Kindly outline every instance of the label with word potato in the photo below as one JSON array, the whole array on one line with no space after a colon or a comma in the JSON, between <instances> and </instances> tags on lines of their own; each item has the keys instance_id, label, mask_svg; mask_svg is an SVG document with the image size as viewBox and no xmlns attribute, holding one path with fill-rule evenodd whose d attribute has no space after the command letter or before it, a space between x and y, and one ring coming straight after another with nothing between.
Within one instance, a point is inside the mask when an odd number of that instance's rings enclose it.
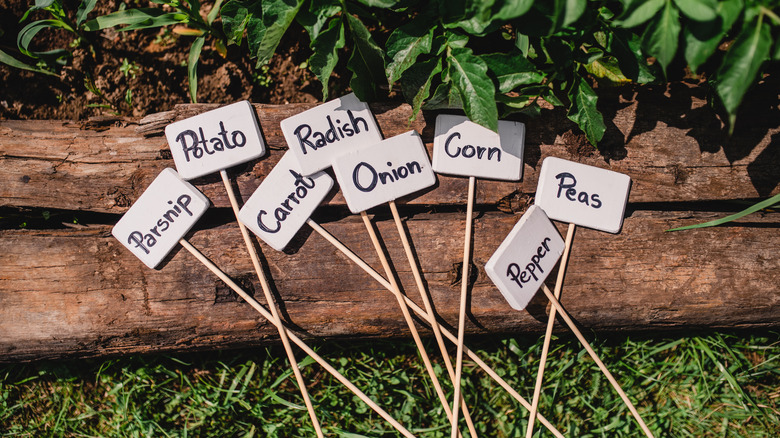
<instances>
[{"instance_id":1,"label":"label with word potato","mask_svg":"<svg viewBox=\"0 0 780 438\"><path fill-rule=\"evenodd\" d=\"M213 173L260 157L265 154L265 144L261 135L259 125L252 106L248 101L241 101L170 124L164 130L177 169L182 178L188 180Z\"/></svg>"},{"instance_id":2,"label":"label with word potato","mask_svg":"<svg viewBox=\"0 0 780 438\"><path fill-rule=\"evenodd\" d=\"M374 144L382 140L382 135L367 104L359 100L353 93L344 96L285 119L281 123L281 129L289 148L299 161L302 173L306 175L331 167L333 158L343 153L354 150L362 146Z\"/></svg>"},{"instance_id":3,"label":"label with word potato","mask_svg":"<svg viewBox=\"0 0 780 438\"><path fill-rule=\"evenodd\" d=\"M241 209L239 213L239 220L270 246L280 252L288 244L333 187L334 181L329 175L321 171L309 176L303 176L295 156L288 150Z\"/></svg>"},{"instance_id":4,"label":"label with word potato","mask_svg":"<svg viewBox=\"0 0 780 438\"><path fill-rule=\"evenodd\" d=\"M434 185L436 178L429 161L426 149L418 133L414 131L409 131L367 147L340 155L333 162L333 168L346 202L353 213L359 213L377 205L385 203Z\"/></svg>"},{"instance_id":5,"label":"label with word potato","mask_svg":"<svg viewBox=\"0 0 780 438\"><path fill-rule=\"evenodd\" d=\"M539 177L535 203L543 208L548 218L612 233L618 233L621 229L631 183L630 177L624 174L554 157L548 157L543 162Z\"/></svg>"},{"instance_id":6,"label":"label with word potato","mask_svg":"<svg viewBox=\"0 0 780 438\"><path fill-rule=\"evenodd\" d=\"M432 163L434 171L445 174L500 180L517 181L522 178L525 125L519 122L499 120L498 125L498 134L471 121L466 116L440 114L436 119L433 159Z\"/></svg>"},{"instance_id":7,"label":"label with word potato","mask_svg":"<svg viewBox=\"0 0 780 438\"><path fill-rule=\"evenodd\" d=\"M167 168L162 171L112 229L112 235L150 268L156 267L176 245L181 238L189 231L208 208L210 203L207 197L179 176L175 170Z\"/></svg>"},{"instance_id":8,"label":"label with word potato","mask_svg":"<svg viewBox=\"0 0 780 438\"><path fill-rule=\"evenodd\" d=\"M521 218L485 265L486 272L513 309L520 310L524 309L550 273L563 253L565 244L558 231L540 207L533 204Z\"/></svg>"}]
</instances>

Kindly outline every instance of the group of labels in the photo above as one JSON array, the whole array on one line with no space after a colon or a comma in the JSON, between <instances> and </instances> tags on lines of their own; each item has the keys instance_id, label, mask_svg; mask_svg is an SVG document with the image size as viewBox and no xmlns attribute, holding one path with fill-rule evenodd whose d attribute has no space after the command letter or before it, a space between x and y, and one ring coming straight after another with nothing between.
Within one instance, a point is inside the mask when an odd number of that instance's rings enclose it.
<instances>
[{"instance_id":1,"label":"group of labels","mask_svg":"<svg viewBox=\"0 0 780 438\"><path fill-rule=\"evenodd\" d=\"M436 182L435 173L517 182L522 178L525 126L520 122L500 121L497 133L471 122L464 116L442 114L437 117L432 165L419 134L413 130L385 140L367 104L349 94L283 120L280 126L289 149L240 210L239 220L276 251L285 248L332 189L335 181L326 170L330 166L351 211L357 213L433 186ZM249 102L243 101L167 125L165 133L177 170L165 169L138 199L112 230L113 235L150 268L156 267L209 208L209 200L187 181L262 157L267 150L254 110ZM523 310L562 255L564 241L550 219L558 220L613 233L621 228L631 180L627 175L548 156L544 161L540 172L535 204L521 218L485 266L486 272L513 308Z\"/></svg>"}]
</instances>

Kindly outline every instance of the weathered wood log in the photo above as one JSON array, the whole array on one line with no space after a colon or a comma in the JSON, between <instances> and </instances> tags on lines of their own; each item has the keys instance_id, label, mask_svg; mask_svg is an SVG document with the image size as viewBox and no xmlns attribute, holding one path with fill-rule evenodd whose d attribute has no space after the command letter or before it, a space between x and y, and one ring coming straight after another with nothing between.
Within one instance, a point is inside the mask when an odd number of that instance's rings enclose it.
<instances>
[{"instance_id":1,"label":"weathered wood log","mask_svg":"<svg viewBox=\"0 0 780 438\"><path fill-rule=\"evenodd\" d=\"M276 340L275 329L183 250L177 249L159 270L149 270L110 236L110 226L97 226L81 229L0 231L0 361L253 346ZM626 219L622 233L615 235L584 229L577 231L562 301L572 315L584 328L612 331L687 328L753 328L777 326L780 321L780 296L777 292L777 247L780 213L762 213L724 227L673 233L664 232L667 228L710 219L714 215L705 213L636 211ZM283 299L282 317L305 337L334 338L407 336L403 320L391 295L315 233L303 231L286 255L261 245L276 294ZM467 333L483 335L543 331L547 301L538 296L524 312L513 311L485 276L483 265L520 216L489 211L475 221L473 259L478 271L470 296ZM405 221L440 317L452 327L457 321L463 215L455 213L417 215ZM189 240L231 275L250 288L259 290L236 225L228 224L197 230ZM359 218L352 216L322 225L376 268L381 269ZM420 301L393 224L385 218L377 218L378 228L408 296Z\"/></svg>"},{"instance_id":2,"label":"weathered wood log","mask_svg":"<svg viewBox=\"0 0 780 438\"><path fill-rule=\"evenodd\" d=\"M477 204L500 205L508 211L520 211L535 188L542 158L556 156L627 173L633 180L630 202L671 202L754 198L780 192L780 174L777 169L780 153L776 140L780 127L758 123L750 124L729 138L713 115L701 116L703 102L684 89L677 92L692 95L682 101L686 108L682 109L678 100L655 100L650 97L634 97L624 102L613 99L613 107L603 109L613 122L600 151L593 150L580 136L571 134L572 123L559 110L544 110L539 118L525 120L527 127L524 179L521 183L479 181L477 194ZM56 121L0 121L0 206L39 207L117 213L124 212L163 168L174 167L166 141L159 133L167 123L216 107L212 105L182 105L173 110L146 118L137 125L101 127ZM270 152L265 158L234 169L241 195L248 198L287 148L279 128L280 120L309 108L311 104L275 106L257 104L256 109ZM427 114L409 125L410 107L404 104L376 104L371 106L380 127L387 137L412 129L421 133L430 149L436 114ZM465 203L466 179L439 175L437 187L411 199L410 203L421 205L448 205ZM218 175L193 181L218 208L229 205ZM685 111L699 115L683 120L670 120L658 114L681 114ZM344 199L338 194L327 203L343 207Z\"/></svg>"}]
</instances>

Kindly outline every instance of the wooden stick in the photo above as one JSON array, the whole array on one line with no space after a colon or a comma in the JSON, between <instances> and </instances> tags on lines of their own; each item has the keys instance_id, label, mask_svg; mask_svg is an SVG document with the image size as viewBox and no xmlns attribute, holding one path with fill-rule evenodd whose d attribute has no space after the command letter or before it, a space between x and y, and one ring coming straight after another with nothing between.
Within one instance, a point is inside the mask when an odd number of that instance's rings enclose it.
<instances>
[{"instance_id":1,"label":"wooden stick","mask_svg":"<svg viewBox=\"0 0 780 438\"><path fill-rule=\"evenodd\" d=\"M436 375L422 340L411 316L408 307L403 299L399 286L382 247L380 243L373 225L365 211L361 211L361 216L371 239L377 254L384 269L388 280L392 287L392 291L396 298L404 318L409 328L415 343L421 356L427 371L432 381L435 390L442 404L448 419L451 419L453 414L448 404L447 398Z\"/></svg>"},{"instance_id":2,"label":"wooden stick","mask_svg":"<svg viewBox=\"0 0 780 438\"><path fill-rule=\"evenodd\" d=\"M456 438L458 418L458 407L462 398L461 393L461 382L462 368L463 348L465 332L465 324L467 297L469 279L472 231L472 220L476 178L470 175L469 180L464 243L462 273L458 325L458 335L454 386L452 428L451 438Z\"/></svg>"},{"instance_id":3,"label":"wooden stick","mask_svg":"<svg viewBox=\"0 0 780 438\"><path fill-rule=\"evenodd\" d=\"M542 289L547 297L555 308L557 309L561 316L569 327L592 358L602 372L618 393L638 423L640 427L648 438L655 438L640 416L638 412L625 393L619 384L596 354L590 345L576 326L560 303L546 285L542 284Z\"/></svg>"},{"instance_id":4,"label":"wooden stick","mask_svg":"<svg viewBox=\"0 0 780 438\"><path fill-rule=\"evenodd\" d=\"M239 212L239 207L237 199L231 183L225 170L221 170L220 173L232 207L237 222L265 297L268 306L271 311L274 323L276 325L289 362L297 382L306 407L317 435L320 438L324 438L319 421L316 414L303 378L293 351L285 331L281 329L282 325L278 310L273 299L267 279L261 265L257 251L246 227L238 218Z\"/></svg>"},{"instance_id":5,"label":"wooden stick","mask_svg":"<svg viewBox=\"0 0 780 438\"><path fill-rule=\"evenodd\" d=\"M526 438L531 438L533 434L533 429L540 396L547 356L556 314L556 308L552 307L549 314L537 375L526 434ZM569 257L572 242L576 225L570 223L568 228L565 242L565 246L559 268L554 291L554 296L559 300L561 292Z\"/></svg>"},{"instance_id":6,"label":"wooden stick","mask_svg":"<svg viewBox=\"0 0 780 438\"><path fill-rule=\"evenodd\" d=\"M435 314L418 266L413 254L410 243L394 201L389 201L389 205L393 215L396 226L404 248L407 259L412 270L416 285L421 296L427 313L435 320ZM454 386L457 387L461 384L456 378L452 362L441 334L438 324L432 324L433 333L441 352L446 368ZM470 413L468 409L464 407L463 414L472 437L476 437L476 430L470 417ZM456 406L453 410L458 409Z\"/></svg>"},{"instance_id":7,"label":"wooden stick","mask_svg":"<svg viewBox=\"0 0 780 438\"><path fill-rule=\"evenodd\" d=\"M179 243L192 254L202 263L265 318L279 329L284 331L290 339L332 375L389 423L404 436L408 438L414 438L416 437L379 406L364 393L320 356L302 340L283 325L277 325L273 318L272 314L266 310L263 306L241 288L212 262L193 246L184 239L180 239Z\"/></svg>"},{"instance_id":8,"label":"wooden stick","mask_svg":"<svg viewBox=\"0 0 780 438\"><path fill-rule=\"evenodd\" d=\"M392 285L364 261L326 230L309 218L307 224L373 278L381 285L392 292ZM530 403L526 400L513 388L494 370L475 353L464 344L464 353L467 355L497 383L526 409L530 409ZM433 327L437 327L442 335L446 337L453 343L457 343L457 337L439 324L435 317L424 310L408 297L403 295L403 298L409 308L426 321ZM537 419L558 438L565 438L547 419L537 412Z\"/></svg>"}]
</instances>

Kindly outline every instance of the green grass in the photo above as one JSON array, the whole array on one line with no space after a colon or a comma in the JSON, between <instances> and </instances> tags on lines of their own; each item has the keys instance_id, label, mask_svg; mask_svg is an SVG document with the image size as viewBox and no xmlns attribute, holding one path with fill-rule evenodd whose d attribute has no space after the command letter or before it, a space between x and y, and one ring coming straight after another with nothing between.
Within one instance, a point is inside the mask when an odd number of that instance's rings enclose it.
<instances>
[{"instance_id":1,"label":"green grass","mask_svg":"<svg viewBox=\"0 0 780 438\"><path fill-rule=\"evenodd\" d=\"M141 437L309 437L315 435L281 350L275 348L168 356L130 356L115 359L0 365L0 436L27 437ZM621 338L597 338L593 346L631 398L657 437L780 437L780 334L768 332L752 335L724 333L685 337ZM449 437L449 427L411 342L374 342L324 343L318 350L371 397L420 437ZM565 336L552 342L540 411L568 437L643 437L621 400L575 339ZM320 419L328 436L360 437L397 436L394 430L316 364L299 356ZM481 437L524 437L528 413L469 361L465 361L464 390ZM468 343L523 395L530 399L542 341L534 336L492 340L472 340ZM553 436L545 430L535 436Z\"/></svg>"}]
</instances>

